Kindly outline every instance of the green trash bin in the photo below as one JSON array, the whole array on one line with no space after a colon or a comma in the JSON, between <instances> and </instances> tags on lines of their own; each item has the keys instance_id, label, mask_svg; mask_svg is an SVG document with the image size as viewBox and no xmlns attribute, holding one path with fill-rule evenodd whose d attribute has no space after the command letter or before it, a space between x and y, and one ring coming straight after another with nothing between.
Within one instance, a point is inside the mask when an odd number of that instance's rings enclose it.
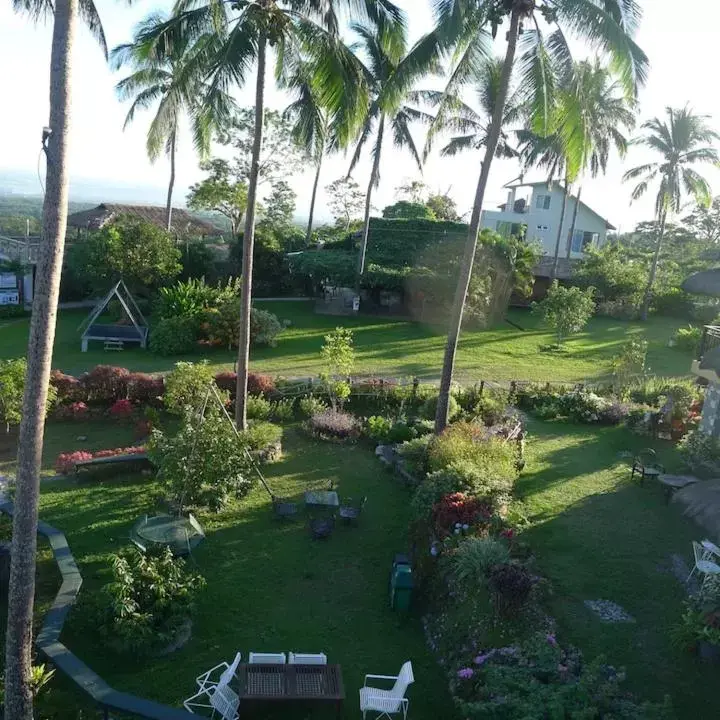
<instances>
[{"instance_id":1,"label":"green trash bin","mask_svg":"<svg viewBox=\"0 0 720 720\"><path fill-rule=\"evenodd\" d=\"M391 578L391 608L396 610L407 611L410 606L412 591L414 585L411 566L404 564L394 564Z\"/></svg>"}]
</instances>

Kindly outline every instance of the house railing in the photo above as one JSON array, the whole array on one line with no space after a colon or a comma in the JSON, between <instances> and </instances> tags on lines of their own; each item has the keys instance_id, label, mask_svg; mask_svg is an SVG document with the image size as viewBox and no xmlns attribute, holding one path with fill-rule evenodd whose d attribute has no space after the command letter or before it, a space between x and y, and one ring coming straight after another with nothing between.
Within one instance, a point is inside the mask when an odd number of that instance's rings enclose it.
<instances>
[{"instance_id":1,"label":"house railing","mask_svg":"<svg viewBox=\"0 0 720 720\"><path fill-rule=\"evenodd\" d=\"M18 261L24 264L36 264L39 256L40 241L12 238L0 235L0 254L3 255L13 261Z\"/></svg>"},{"instance_id":2,"label":"house railing","mask_svg":"<svg viewBox=\"0 0 720 720\"><path fill-rule=\"evenodd\" d=\"M706 353L720 346L720 326L708 325L704 327L700 343L698 349L697 360L701 361Z\"/></svg>"}]
</instances>

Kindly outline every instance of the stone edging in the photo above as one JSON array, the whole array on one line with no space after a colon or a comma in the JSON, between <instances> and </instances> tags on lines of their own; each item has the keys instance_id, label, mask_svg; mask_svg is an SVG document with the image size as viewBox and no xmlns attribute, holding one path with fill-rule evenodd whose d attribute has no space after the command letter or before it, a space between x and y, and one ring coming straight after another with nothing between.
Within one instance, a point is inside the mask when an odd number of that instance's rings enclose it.
<instances>
[{"instance_id":1,"label":"stone edging","mask_svg":"<svg viewBox=\"0 0 720 720\"><path fill-rule=\"evenodd\" d=\"M38 533L46 537L51 546L54 558L62 577L61 586L50 609L46 614L35 643L39 651L98 704L102 707L106 719L109 709L154 720L194 720L197 716L179 709L115 690L59 641L67 615L75 603L82 584L82 577L63 533L45 522L38 521ZM0 502L0 512L12 516L14 512L13 502Z\"/></svg>"}]
</instances>

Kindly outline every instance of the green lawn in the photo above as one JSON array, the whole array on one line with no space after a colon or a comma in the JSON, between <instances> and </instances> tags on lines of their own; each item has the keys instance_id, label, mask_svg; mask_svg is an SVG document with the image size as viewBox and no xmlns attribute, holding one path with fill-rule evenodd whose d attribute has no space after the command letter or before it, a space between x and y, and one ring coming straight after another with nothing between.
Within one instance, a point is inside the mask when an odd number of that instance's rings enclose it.
<instances>
[{"instance_id":1,"label":"green lawn","mask_svg":"<svg viewBox=\"0 0 720 720\"><path fill-rule=\"evenodd\" d=\"M651 372L661 375L684 375L689 372L690 356L667 347L667 341L681 321L665 318L653 318L644 324L597 318L592 320L585 331L568 342L566 353L542 353L538 347L550 344L554 339L527 310L512 310L507 318L524 330L505 322L487 331L470 331L463 333L458 352L457 379L578 381L598 379L608 374L610 360L629 337L644 335L649 342L648 364ZM309 302L276 302L262 304L293 325L279 337L277 347L252 350L253 370L292 377L316 376L321 369L320 352L324 335L339 324L354 329L357 352L356 373L396 377L417 376L430 379L439 378L446 338L442 330L403 320L366 316L349 318L315 315ZM177 359L207 359L218 369L232 367L235 354L225 351L210 351L185 358L163 358L138 349L128 349L119 353L103 352L98 343L86 354L81 353L78 327L84 318L85 312L70 311L59 314L53 366L71 373L80 373L97 364L120 364L135 370L159 371L168 370ZM19 321L0 327L0 359L25 355L29 322Z\"/></svg>"},{"instance_id":2,"label":"green lawn","mask_svg":"<svg viewBox=\"0 0 720 720\"><path fill-rule=\"evenodd\" d=\"M647 447L649 440L632 435L625 428L596 428L533 421L530 425L529 460L519 484L519 494L531 525L524 535L537 557L540 572L551 580L554 591L549 610L558 619L560 639L581 647L589 658L603 653L611 663L627 667L629 686L643 698L661 698L666 692L672 696L679 719L720 717L720 695L717 691L717 670L672 645L669 632L680 616L684 589L670 571L671 554L679 554L691 562L691 540L704 537L701 530L682 516L675 505L666 506L660 487L648 484L643 488L629 482L629 467L617 457L619 452ZM596 598L620 603L637 621L633 624L606 624L599 621L582 603ZM656 445L669 470L678 465L678 456L666 442Z\"/></svg>"},{"instance_id":3,"label":"green lawn","mask_svg":"<svg viewBox=\"0 0 720 720\"><path fill-rule=\"evenodd\" d=\"M47 482L42 487L41 518L64 530L84 578L80 605L72 612L62 640L115 687L175 705L192 693L196 675L239 651L285 651L326 652L330 661L342 664L347 697L344 717L358 717L358 691L365 673L396 673L404 660L412 659L416 681L410 692L412 717L418 720L446 717L449 701L443 676L427 649L418 617L402 618L388 608L388 579L393 553L407 551L408 495L388 473L383 473L373 453L366 448L322 444L307 439L294 429L286 429L286 458L265 470L269 485L276 494L301 499L304 489L325 487L330 479L336 482L342 495L370 497L358 528L339 527L328 542L312 541L303 522L283 524L273 519L268 496L260 487L218 515L200 515L208 537L193 556L208 585L200 600L189 645L169 657L141 663L132 658L119 660L103 648L92 617L98 589L108 578L108 554L127 545L127 533L136 518L152 511L158 488L155 481L133 476L101 481L89 479ZM62 686L49 697L60 705L78 702ZM307 718L305 709L285 710L271 717ZM56 434L66 434L66 442L73 445L66 426L55 426ZM65 715L58 707L56 717L76 717L70 708Z\"/></svg>"}]
</instances>

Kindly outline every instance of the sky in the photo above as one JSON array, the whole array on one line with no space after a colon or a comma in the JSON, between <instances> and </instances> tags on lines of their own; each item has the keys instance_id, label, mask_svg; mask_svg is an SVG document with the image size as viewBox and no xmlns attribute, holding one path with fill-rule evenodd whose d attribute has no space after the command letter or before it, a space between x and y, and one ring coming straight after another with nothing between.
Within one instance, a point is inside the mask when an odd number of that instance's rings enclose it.
<instances>
[{"instance_id":1,"label":"sky","mask_svg":"<svg viewBox=\"0 0 720 720\"><path fill-rule=\"evenodd\" d=\"M71 174L71 199L116 200L156 203L163 201L169 170L165 157L150 165L145 152L145 136L152 113L139 114L131 126L122 130L127 107L118 101L113 88L124 72L113 73L104 62L101 52L85 28L81 26L75 48L74 65L70 170ZM720 131L720 96L711 77L716 65L720 4L701 0L684 0L681 13L675 0L643 0L644 18L636 40L651 59L650 79L640 94L640 122L664 113L665 107L689 104L697 112L712 116L714 126ZM38 195L42 189L37 178L41 132L48 115L48 85L51 23L34 25L26 18L13 13L10 2L0 2L0 188L8 186L7 177L21 173L25 179L21 191ZM605 176L583 181L583 200L623 231L630 230L638 222L653 217L653 197L630 204L630 187L622 182L623 170L651 159L643 149L635 147L624 160L614 157ZM480 169L480 156L473 152L454 158L440 158L436 152L426 163L422 178L433 191L450 192L462 214L470 209ZM121 0L96 0L110 47L130 40L134 25L152 11L170 8L168 0L136 0L130 8ZM386 145L381 167L381 184L372 203L378 209L395 201L395 189L409 179L420 178L420 173L406 152ZM183 205L188 186L203 178L187 132L180 140L177 173L175 205ZM485 207L490 209L505 200L503 185L520 174L515 161L494 161ZM395 0L408 12L410 41L415 40L432 27L430 0ZM298 195L297 216L307 215L313 173L311 168L290 181ZM326 185L348 172L349 156L337 155L326 161L320 186ZM367 185L371 167L367 159L360 163L352 175L363 188ZM267 97L270 108L283 109L289 100L271 87ZM236 91L238 104L252 105L253 87ZM720 195L720 170L702 170ZM317 210L320 221L330 220L322 189ZM528 174L527 179L544 180L542 173ZM591 54L580 47L576 60ZM422 144L422 129L414 134Z\"/></svg>"}]
</instances>

